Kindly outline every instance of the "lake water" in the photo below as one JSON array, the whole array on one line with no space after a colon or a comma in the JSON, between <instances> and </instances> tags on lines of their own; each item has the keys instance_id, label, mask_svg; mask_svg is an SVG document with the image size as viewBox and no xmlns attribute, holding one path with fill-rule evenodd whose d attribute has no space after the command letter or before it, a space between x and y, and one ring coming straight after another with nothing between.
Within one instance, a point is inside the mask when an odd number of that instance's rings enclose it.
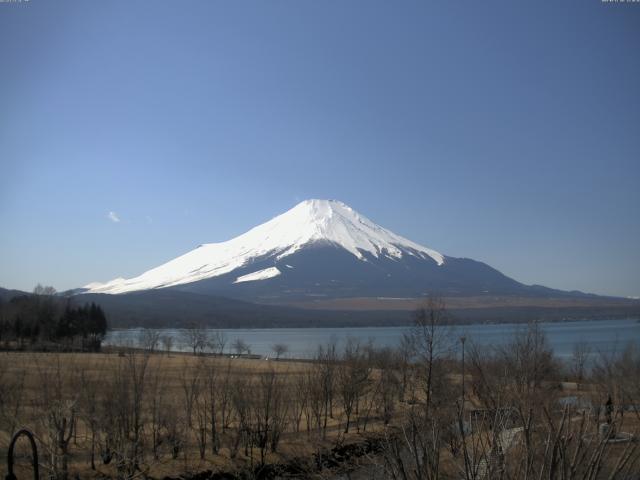
<instances>
[{"instance_id":1,"label":"lake water","mask_svg":"<svg viewBox=\"0 0 640 480\"><path fill-rule=\"evenodd\" d=\"M263 329L219 329L224 333L226 340L225 352L231 353L231 345L237 339L241 339L251 347L251 353L267 356L273 355L272 348L273 344L285 344L288 348L288 353L284 356L292 358L311 358L319 346L335 340L340 347L350 336L363 342L372 341L377 346L397 346L403 335L412 327L359 327L357 328L285 328ZM593 353L606 352L623 349L630 341L640 346L640 322L635 319L615 319L585 321L540 323L557 357L567 358L572 355L574 345L578 342L588 343ZM451 334L456 338L465 335L467 339L467 345L472 342L480 345L500 345L509 342L517 331L527 327L520 324L477 324L453 327ZM136 345L141 333L141 329L111 330L105 340L105 345ZM174 350L190 350L182 341L182 329L161 329L160 334L174 337Z\"/></svg>"}]
</instances>

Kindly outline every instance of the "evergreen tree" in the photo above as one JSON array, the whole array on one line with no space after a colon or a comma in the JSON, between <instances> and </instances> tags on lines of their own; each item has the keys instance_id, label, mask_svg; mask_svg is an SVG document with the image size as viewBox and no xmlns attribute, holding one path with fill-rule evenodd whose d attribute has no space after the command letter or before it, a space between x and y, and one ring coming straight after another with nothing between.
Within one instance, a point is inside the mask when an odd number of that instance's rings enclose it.
<instances>
[{"instance_id":1,"label":"evergreen tree","mask_svg":"<svg viewBox=\"0 0 640 480\"><path fill-rule=\"evenodd\" d=\"M49 287L38 286L34 291L34 295L25 295L13 298L8 302L0 305L0 339L15 339L21 347L25 339L29 339L32 344L40 340L55 342L63 342L68 346L79 342L83 349L88 347L92 350L99 350L107 331L107 321L105 313L99 305L92 303L74 307L69 299L65 300L55 295L55 291Z\"/></svg>"}]
</instances>

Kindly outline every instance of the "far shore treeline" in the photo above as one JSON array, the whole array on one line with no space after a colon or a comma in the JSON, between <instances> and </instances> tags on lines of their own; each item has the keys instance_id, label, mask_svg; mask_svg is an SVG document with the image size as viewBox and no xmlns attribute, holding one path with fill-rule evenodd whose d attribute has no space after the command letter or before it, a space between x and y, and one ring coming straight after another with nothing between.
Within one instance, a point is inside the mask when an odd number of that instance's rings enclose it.
<instances>
[{"instance_id":1,"label":"far shore treeline","mask_svg":"<svg viewBox=\"0 0 640 480\"><path fill-rule=\"evenodd\" d=\"M54 288L37 285L32 294L27 294L15 296L4 302L0 301L0 344L5 348L21 349L54 350L99 351L107 330L107 318L102 308L94 303L76 304L73 299L58 295Z\"/></svg>"}]
</instances>

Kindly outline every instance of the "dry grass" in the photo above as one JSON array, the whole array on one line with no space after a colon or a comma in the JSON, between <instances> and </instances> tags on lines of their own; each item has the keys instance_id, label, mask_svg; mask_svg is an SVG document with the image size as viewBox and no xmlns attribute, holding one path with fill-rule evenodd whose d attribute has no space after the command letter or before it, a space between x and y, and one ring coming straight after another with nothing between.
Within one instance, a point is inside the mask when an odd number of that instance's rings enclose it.
<instances>
[{"instance_id":1,"label":"dry grass","mask_svg":"<svg viewBox=\"0 0 640 480\"><path fill-rule=\"evenodd\" d=\"M95 471L90 468L90 427L87 421L84 385L94 386L100 409L116 408L123 391L112 390L119 384L114 379L127 379L132 367L146 367L141 407L142 417L140 471L152 478L175 477L188 472L215 471L232 471L257 465L261 461L255 441L248 450L236 446L240 435L240 413L230 399L229 408L233 412L226 429L219 432L221 447L214 455L209 439L204 458L200 457L196 420L190 428L186 419L186 388L196 379L202 382L208 372L216 372L218 382L212 396L235 395L240 403L247 401L257 419L264 379L274 376L285 405L286 419L276 454L267 450L265 463L286 463L297 457L310 462L319 449L362 441L362 436L378 434L385 429L383 419L385 398L393 397L390 427L403 426L413 413L423 408L424 396L420 377L414 378L405 398L415 400L407 403L399 401L398 390L382 391L405 371L397 364L386 370L383 361L369 371L361 399L358 427L354 425L349 434L344 434L345 418L339 395L339 382L335 379L332 415L327 418L326 429L319 428L313 416L302 415L297 430L294 406L299 399L301 380L312 379L316 384L305 384L307 396L319 382L318 369L324 368L322 362L284 361L191 355L184 353L157 353L149 355L133 351L122 353L114 352L97 354L0 353L0 456L6 457L9 430L25 426L34 431L38 437L43 476L49 473L51 437L48 419L56 403L72 402L79 419L69 447L70 473L86 479L101 476L116 477L114 462L104 466L97 455ZM594 405L603 402L602 385L591 378L587 383L541 381L525 400L516 393L515 386L505 387L500 382L494 390L505 396L500 405L511 405L517 399L536 409L547 408L557 422L560 415L557 399L568 395L595 398ZM162 410L176 415L183 433L183 445L174 459L167 439L159 445L157 458L152 454L151 437L153 426L152 403L161 396ZM456 363L442 363L442 380L439 406L427 423L433 421L447 427L455 418L462 377L456 370ZM460 458L444 442L437 447L442 463L442 478L460 478ZM471 418L469 409L487 409L487 404L474 394L473 386L481 376L466 373L466 418ZM490 429L482 427L464 440L465 444L482 444L484 449L491 448ZM621 431L638 433L640 416L630 413L615 421ZM546 436L546 418L539 410L534 422L541 442ZM524 445L519 437L514 443L507 463L517 463ZM603 412L589 417L588 434L596 435ZM624 452L625 445L613 445L609 450L608 465ZM500 380L504 365L485 371ZM20 393L21 402L12 402L12 384ZM22 444L20 464L26 465L29 459ZM4 476L6 467L3 461L0 465L0 476ZM572 425L577 422L578 413L570 416ZM101 424L102 432L109 432L109 424ZM545 449L536 445L537 456ZM244 385L244 389L234 390L234 385ZM205 387L197 395L208 395ZM23 476L28 477L28 472L22 467ZM490 378L481 377L490 385ZM132 384L127 384L126 389L132 390Z\"/></svg>"},{"instance_id":2,"label":"dry grass","mask_svg":"<svg viewBox=\"0 0 640 480\"><path fill-rule=\"evenodd\" d=\"M449 309L485 309L511 307L534 307L561 308L578 307L582 308L599 307L618 307L637 306L637 301L627 299L605 298L520 297L516 296L499 296L487 295L485 296L445 297L444 299ZM424 298L414 298L354 297L328 300L318 299L304 301L290 302L290 305L307 309L336 310L353 310L370 311L381 310L404 311L414 311L424 303Z\"/></svg>"},{"instance_id":3,"label":"dry grass","mask_svg":"<svg viewBox=\"0 0 640 480\"><path fill-rule=\"evenodd\" d=\"M232 470L258 462L256 452L245 455L241 448L236 458L231 459L231 445L235 436L236 419L230 422L230 429L222 434L222 446L218 454L214 455L208 446L204 460L200 458L194 429L185 428L185 446L175 460L164 444L157 460L151 455L148 437L150 426L149 404L153 395L151 385L156 377L161 378L164 403L182 417L185 411L185 398L184 385L189 383L203 365L216 370L220 376L228 374L232 382L244 378L248 383L257 382L261 374L273 372L283 381L284 395L288 403L294 401L296 379L308 373L313 366L311 362L285 361L270 361L254 359L202 356L180 353L158 353L148 356L143 404L145 445L143 459L145 473L154 478L206 470ZM103 465L98 454L96 459L97 471L90 470L90 432L81 411L83 407L79 399L83 379L103 384L97 393L108 401L110 394L108 380L123 369L129 357L116 353L84 354L79 353L61 354L57 353L3 352L0 356L0 379L24 379L21 391L19 411L14 428L27 427L36 434L40 448L41 474L46 472L48 438L42 402L44 384L49 384L49 390L59 384L63 391L61 397L77 403L78 422L70 446L70 472L83 478L103 475L115 477L116 471L113 465ZM294 457L309 457L321 446L330 447L338 441L355 441L359 436L355 427L349 435L343 434L344 416L335 398L332 418L328 419L325 439L312 427L308 430L303 416L298 434L293 426L294 419L289 418L277 453L268 453L267 462L285 462ZM9 419L2 415L0 421L0 455L5 459L9 441ZM370 432L379 429L382 423L373 414L366 428ZM6 466L3 461L0 465L0 477L6 475ZM26 452L18 464L28 465Z\"/></svg>"}]
</instances>

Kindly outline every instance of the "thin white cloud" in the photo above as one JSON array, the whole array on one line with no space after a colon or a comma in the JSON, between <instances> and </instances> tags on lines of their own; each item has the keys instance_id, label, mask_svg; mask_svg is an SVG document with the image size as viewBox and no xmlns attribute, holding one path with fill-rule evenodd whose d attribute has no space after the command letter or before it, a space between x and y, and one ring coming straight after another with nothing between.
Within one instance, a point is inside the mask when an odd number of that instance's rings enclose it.
<instances>
[{"instance_id":1,"label":"thin white cloud","mask_svg":"<svg viewBox=\"0 0 640 480\"><path fill-rule=\"evenodd\" d=\"M117 213L113 211L109 211L107 215L107 218L111 221L115 223L119 223L121 221Z\"/></svg>"},{"instance_id":2,"label":"thin white cloud","mask_svg":"<svg viewBox=\"0 0 640 480\"><path fill-rule=\"evenodd\" d=\"M146 221L148 224L152 224L153 222L153 221L152 217L147 215L145 218L146 218Z\"/></svg>"}]
</instances>

